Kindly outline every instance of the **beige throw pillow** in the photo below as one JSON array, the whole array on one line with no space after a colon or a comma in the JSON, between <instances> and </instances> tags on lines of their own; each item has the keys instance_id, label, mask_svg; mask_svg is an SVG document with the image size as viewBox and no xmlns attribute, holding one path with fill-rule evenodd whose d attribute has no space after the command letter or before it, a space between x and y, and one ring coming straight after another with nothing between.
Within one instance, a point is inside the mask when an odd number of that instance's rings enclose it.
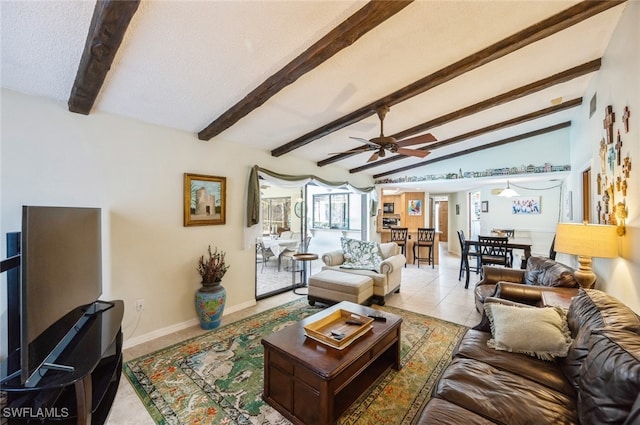
<instances>
[{"instance_id":1,"label":"beige throw pillow","mask_svg":"<svg viewBox=\"0 0 640 425\"><path fill-rule=\"evenodd\" d=\"M563 309L556 307L535 308L507 306L496 303L487 303L484 307L490 321L492 337L487 343L490 348L511 352L522 353L542 359L550 361L557 357L565 357L572 341L566 318L566 314Z\"/></svg>"}]
</instances>

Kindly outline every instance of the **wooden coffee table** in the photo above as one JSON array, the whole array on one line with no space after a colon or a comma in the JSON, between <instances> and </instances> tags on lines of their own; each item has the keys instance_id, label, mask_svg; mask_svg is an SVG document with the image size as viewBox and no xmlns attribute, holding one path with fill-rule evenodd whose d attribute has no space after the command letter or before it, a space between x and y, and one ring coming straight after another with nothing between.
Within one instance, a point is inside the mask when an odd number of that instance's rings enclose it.
<instances>
[{"instance_id":1,"label":"wooden coffee table","mask_svg":"<svg viewBox=\"0 0 640 425\"><path fill-rule=\"evenodd\" d=\"M396 370L400 370L400 342L402 317L349 302L341 302L320 312L270 335L261 340L264 347L264 388L263 399L295 424L332 424L379 376L391 366ZM374 321L372 330L359 337L355 342L340 350L305 336L304 326L323 318L339 309L366 316L372 314L382 314L387 318L386 322Z\"/></svg>"}]
</instances>

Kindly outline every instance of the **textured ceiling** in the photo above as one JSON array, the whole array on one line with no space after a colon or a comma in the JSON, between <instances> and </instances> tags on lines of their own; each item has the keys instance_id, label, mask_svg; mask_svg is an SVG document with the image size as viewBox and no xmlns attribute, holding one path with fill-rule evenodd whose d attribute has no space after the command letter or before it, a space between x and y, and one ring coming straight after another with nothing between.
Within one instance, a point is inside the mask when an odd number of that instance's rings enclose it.
<instances>
[{"instance_id":1,"label":"textured ceiling","mask_svg":"<svg viewBox=\"0 0 640 425\"><path fill-rule=\"evenodd\" d=\"M194 133L193 136L265 80L362 7L366 2L345 0L339 1L143 1L135 14L92 110L112 113ZM272 97L267 102L207 143L225 140L269 151L357 109L578 3L570 1L416 1ZM385 133L389 135L532 82L601 57L624 6L620 5L394 106L385 119ZM66 102L72 89L95 4L87 1L4 1L0 2L2 41L1 80L4 88ZM429 130L440 140L551 106L552 98L572 99L582 96L592 74L590 74ZM372 116L286 154L320 161L331 156L327 154L361 146L349 136L368 139L379 135L377 116ZM435 150L428 159L488 143L510 136L570 120L571 110ZM365 170L373 175L424 160L410 158ZM352 156L335 164L351 170L364 164L371 153Z\"/></svg>"}]
</instances>

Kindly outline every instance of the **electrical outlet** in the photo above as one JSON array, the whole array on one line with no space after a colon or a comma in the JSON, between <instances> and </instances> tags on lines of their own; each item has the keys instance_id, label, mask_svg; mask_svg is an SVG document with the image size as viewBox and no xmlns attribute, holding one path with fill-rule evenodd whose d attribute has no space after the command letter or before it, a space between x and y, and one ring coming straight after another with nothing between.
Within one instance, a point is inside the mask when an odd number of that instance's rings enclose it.
<instances>
[{"instance_id":1,"label":"electrical outlet","mask_svg":"<svg viewBox=\"0 0 640 425\"><path fill-rule=\"evenodd\" d=\"M144 299L137 299L136 302L136 311L139 312L143 311L144 307Z\"/></svg>"}]
</instances>

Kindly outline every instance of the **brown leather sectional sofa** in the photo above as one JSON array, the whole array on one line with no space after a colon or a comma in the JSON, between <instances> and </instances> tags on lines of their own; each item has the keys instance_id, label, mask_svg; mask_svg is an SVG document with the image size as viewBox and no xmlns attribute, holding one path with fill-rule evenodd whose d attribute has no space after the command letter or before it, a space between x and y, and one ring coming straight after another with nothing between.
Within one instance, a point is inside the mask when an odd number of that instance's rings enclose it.
<instances>
[{"instance_id":1,"label":"brown leather sectional sofa","mask_svg":"<svg viewBox=\"0 0 640 425\"><path fill-rule=\"evenodd\" d=\"M486 345L491 335L485 316L482 323L466 333L454 353L452 362L443 372L434 390L433 396L423 410L419 424L506 424L510 425L531 424L593 424L614 423L628 425L640 423L640 317L618 300L598 290L580 289L578 295L572 299L567 315L568 326L573 339L566 357L546 361L524 354L496 350ZM489 297L484 302L516 304L505 300Z\"/></svg>"},{"instance_id":2,"label":"brown leather sectional sofa","mask_svg":"<svg viewBox=\"0 0 640 425\"><path fill-rule=\"evenodd\" d=\"M527 266L525 270L500 267L483 266L483 279L475 286L475 299L477 311L481 312L485 298L494 296L511 299L519 291L518 301L534 305L540 301L539 287L544 287L548 290L567 294L571 296L576 295L580 286L573 276L575 269L546 257L530 257L527 262ZM498 282L502 291L511 291L512 295L500 296ZM509 282L515 285L504 285L503 282Z\"/></svg>"}]
</instances>

